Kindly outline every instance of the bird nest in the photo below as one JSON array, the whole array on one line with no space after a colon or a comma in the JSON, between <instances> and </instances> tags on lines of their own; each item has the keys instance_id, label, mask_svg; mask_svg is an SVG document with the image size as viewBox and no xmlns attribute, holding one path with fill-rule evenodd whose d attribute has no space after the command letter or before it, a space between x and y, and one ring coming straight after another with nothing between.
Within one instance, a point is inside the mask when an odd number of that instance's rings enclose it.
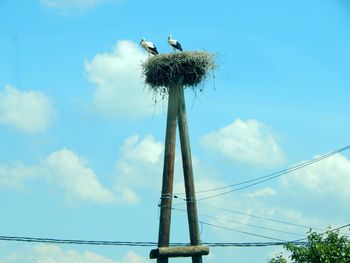
<instances>
[{"instance_id":1,"label":"bird nest","mask_svg":"<svg viewBox=\"0 0 350 263\"><path fill-rule=\"evenodd\" d=\"M214 55L210 53L202 51L197 51L193 52L181 52L166 54L162 54L156 55L150 58L142 64L143 72L145 79L145 84L155 91L163 90L164 87L169 88L175 85L182 85L186 87L197 87L201 82L207 78L214 68Z\"/></svg>"}]
</instances>

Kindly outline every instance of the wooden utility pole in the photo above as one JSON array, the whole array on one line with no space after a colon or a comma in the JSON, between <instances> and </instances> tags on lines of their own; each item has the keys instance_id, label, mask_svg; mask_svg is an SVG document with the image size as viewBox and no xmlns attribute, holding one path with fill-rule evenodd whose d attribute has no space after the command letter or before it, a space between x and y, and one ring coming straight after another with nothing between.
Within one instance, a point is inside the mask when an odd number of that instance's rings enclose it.
<instances>
[{"instance_id":1,"label":"wooden utility pole","mask_svg":"<svg viewBox=\"0 0 350 263\"><path fill-rule=\"evenodd\" d=\"M171 212L173 189L174 167L175 156L176 136L177 119L179 99L179 91L182 87L180 85L176 85L169 89L169 97L168 104L167 121L166 132L165 145L164 158L163 177L161 198L160 207L160 221L159 226L158 247L169 247L170 231L171 216ZM157 263L168 263L168 257L157 257Z\"/></svg>"},{"instance_id":2,"label":"wooden utility pole","mask_svg":"<svg viewBox=\"0 0 350 263\"><path fill-rule=\"evenodd\" d=\"M190 144L188 130L186 111L184 92L184 87L190 87L195 90L200 83L208 77L210 71L214 70L214 55L210 53L202 51L185 51L166 54L159 54L151 57L141 65L145 79L145 83L157 94L163 95L168 92L168 106L164 158L161 199L159 204L160 210L160 216L158 240L158 248L151 250L150 254L150 258L157 259L157 263L168 263L169 258L178 257L192 257L192 263L202 263L202 255L209 255L209 247L201 245L198 223L196 200ZM176 137L177 124L179 127L179 133L181 149L183 168L187 210L190 240L190 244L183 246L170 246L170 232L173 190Z\"/></svg>"},{"instance_id":3,"label":"wooden utility pole","mask_svg":"<svg viewBox=\"0 0 350 263\"><path fill-rule=\"evenodd\" d=\"M209 252L209 248L205 246L200 246L200 238L198 224L196 201L191 155L187 123L186 111L183 85L177 84L169 87L169 95L166 132L164 159L163 178L161 199L160 206L160 218L158 242L158 249L152 250L150 254L150 258L157 258L157 263L168 263L168 257L192 257L192 263L202 263L202 255L207 255ZM169 247L171 215L171 211L173 192L174 166L177 122L179 125L179 131L181 147L185 187L187 208L188 220L191 246L183 247Z\"/></svg>"},{"instance_id":4,"label":"wooden utility pole","mask_svg":"<svg viewBox=\"0 0 350 263\"><path fill-rule=\"evenodd\" d=\"M194 181L191 154L189 138L187 122L186 109L184 95L184 91L182 87L179 91L179 98L178 117L179 131L181 146L183 168L186 197L188 220L190 237L190 241L192 246L196 246L200 245L200 235L199 231L198 222L196 202ZM202 263L202 255L192 256L192 263Z\"/></svg>"}]
</instances>

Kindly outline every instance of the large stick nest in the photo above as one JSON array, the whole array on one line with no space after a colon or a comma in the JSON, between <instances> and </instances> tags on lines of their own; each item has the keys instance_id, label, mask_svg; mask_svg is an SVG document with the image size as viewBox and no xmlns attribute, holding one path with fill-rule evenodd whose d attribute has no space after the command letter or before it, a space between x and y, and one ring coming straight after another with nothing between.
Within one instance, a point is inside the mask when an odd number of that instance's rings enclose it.
<instances>
[{"instance_id":1,"label":"large stick nest","mask_svg":"<svg viewBox=\"0 0 350 263\"><path fill-rule=\"evenodd\" d=\"M214 55L203 51L196 51L194 52L181 52L166 54L162 54L156 55L150 58L142 64L143 72L145 79L145 83L151 88L156 91L165 87L169 88L174 85L181 85L189 87L195 87L200 83L207 78L214 68Z\"/></svg>"}]
</instances>

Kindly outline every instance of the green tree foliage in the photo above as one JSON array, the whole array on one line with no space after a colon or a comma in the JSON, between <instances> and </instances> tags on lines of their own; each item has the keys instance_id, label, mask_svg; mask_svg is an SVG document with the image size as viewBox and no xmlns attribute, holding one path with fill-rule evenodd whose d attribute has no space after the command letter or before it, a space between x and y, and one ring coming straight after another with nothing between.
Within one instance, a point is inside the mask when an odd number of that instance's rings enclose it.
<instances>
[{"instance_id":1,"label":"green tree foliage","mask_svg":"<svg viewBox=\"0 0 350 263\"><path fill-rule=\"evenodd\" d=\"M269 261L269 263L287 263L287 260L283 258L283 257L280 253L279 255Z\"/></svg>"},{"instance_id":2,"label":"green tree foliage","mask_svg":"<svg viewBox=\"0 0 350 263\"><path fill-rule=\"evenodd\" d=\"M310 232L308 236L308 241L305 245L301 245L289 244L285 245L286 250L291 253L290 257L292 262L299 263L350 263L350 240L345 236L339 234L339 231L333 231L329 230L324 234L319 234L314 232ZM280 255L279 255L269 261L269 263L287 263L287 260Z\"/></svg>"}]
</instances>

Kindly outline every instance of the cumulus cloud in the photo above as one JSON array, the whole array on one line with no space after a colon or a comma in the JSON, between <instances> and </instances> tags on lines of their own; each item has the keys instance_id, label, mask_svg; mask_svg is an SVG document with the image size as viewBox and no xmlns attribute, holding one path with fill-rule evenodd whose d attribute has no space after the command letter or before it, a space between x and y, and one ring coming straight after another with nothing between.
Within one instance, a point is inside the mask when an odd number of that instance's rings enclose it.
<instances>
[{"instance_id":1,"label":"cumulus cloud","mask_svg":"<svg viewBox=\"0 0 350 263\"><path fill-rule=\"evenodd\" d=\"M0 163L0 188L15 189L26 188L28 180L40 180L46 183L55 189L57 188L61 189L68 204L75 204L81 202L91 202L109 204L109 203L124 204L131 204L136 203L137 198L135 193L125 185L114 190L103 186L95 172L89 165L87 160L73 151L66 149L61 149L50 154L41 162L32 166L24 164L20 162L15 162L8 164L4 163Z\"/></svg>"},{"instance_id":2,"label":"cumulus cloud","mask_svg":"<svg viewBox=\"0 0 350 263\"><path fill-rule=\"evenodd\" d=\"M159 160L162 153L163 148L162 143L156 141L154 137L150 135L145 136L141 141L139 135L135 135L128 138L124 141L123 150L123 158L134 160L138 160L147 163L154 164Z\"/></svg>"},{"instance_id":3,"label":"cumulus cloud","mask_svg":"<svg viewBox=\"0 0 350 263\"><path fill-rule=\"evenodd\" d=\"M125 191L125 189L129 189L129 194L134 196L135 202L139 199L134 189L154 188L160 186L162 170L162 161L163 145L150 135L146 135L143 139L138 135L134 135L124 140L122 148L122 153L116 164L116 172L118 175L116 178L114 190L119 191Z\"/></svg>"},{"instance_id":4,"label":"cumulus cloud","mask_svg":"<svg viewBox=\"0 0 350 263\"><path fill-rule=\"evenodd\" d=\"M261 197L272 196L276 194L277 192L273 189L269 187L267 187L260 189L256 190L251 193L249 193L249 196L253 198Z\"/></svg>"},{"instance_id":5,"label":"cumulus cloud","mask_svg":"<svg viewBox=\"0 0 350 263\"><path fill-rule=\"evenodd\" d=\"M275 137L270 128L259 122L253 119L245 121L238 119L236 121L214 132L208 134L202 137L201 140L202 145L208 149L218 153L234 161L261 166L272 166L280 164L283 160L283 153Z\"/></svg>"},{"instance_id":6,"label":"cumulus cloud","mask_svg":"<svg viewBox=\"0 0 350 263\"><path fill-rule=\"evenodd\" d=\"M200 209L199 213L208 214L216 218L210 218L210 222L217 225L224 224L238 230L241 230L252 233L256 233L252 225L257 225L266 229L259 229L258 234L285 240L291 240L300 238L300 235L305 235L310 228L320 231L330 225L334 227L342 225L347 221L347 215L343 213L348 210L348 202L350 195L347 186L350 182L350 160L342 155L339 154L330 158L284 176L272 187L266 187L255 190L253 189L221 196L198 203ZM226 231L217 231L213 229L212 233L222 239L230 239L232 235ZM251 237L242 234L236 234L240 241L244 240L251 241ZM281 222L288 222L298 225L284 224ZM290 233L275 232L277 231L286 231ZM220 185L228 185L227 182ZM276 221L267 220L268 218ZM269 231L267 228L274 229ZM247 225L239 225L242 223Z\"/></svg>"},{"instance_id":7,"label":"cumulus cloud","mask_svg":"<svg viewBox=\"0 0 350 263\"><path fill-rule=\"evenodd\" d=\"M347 211L350 196L347 186L350 182L350 160L343 155L337 155L282 177L280 183L275 184L274 188L270 187L266 187L248 192L239 192L204 201L209 203L209 207L205 206L201 207L201 201L199 205L201 212L215 214L216 219L211 220L213 224L220 225L224 222L228 222L232 221L231 227L253 233L249 225L237 227L236 222L290 232L290 233L282 233L274 231L260 229L258 234L290 240L298 238L299 235L305 235L309 228L318 230L323 229L330 225L334 227L344 224L347 219L345 211ZM225 233L217 234L224 238L230 238ZM300 225L281 224L282 221ZM224 209L211 209L210 205L221 208ZM243 235L242 240L248 239L247 235ZM280 222L265 220L267 218L279 221ZM329 207L335 208L330 212ZM253 217L248 216L250 213ZM336 208L333 204L337 204Z\"/></svg>"},{"instance_id":8,"label":"cumulus cloud","mask_svg":"<svg viewBox=\"0 0 350 263\"><path fill-rule=\"evenodd\" d=\"M98 54L90 61L85 61L84 66L88 78L96 87L93 97L93 103L97 110L109 117L124 118L133 118L153 114L154 111L152 94L148 90L144 88L142 77L141 64L148 56L139 48L137 44L127 40L118 41L111 52Z\"/></svg>"},{"instance_id":9,"label":"cumulus cloud","mask_svg":"<svg viewBox=\"0 0 350 263\"><path fill-rule=\"evenodd\" d=\"M46 159L44 165L48 172L48 179L54 184L62 188L64 191L68 200L74 202L75 200L92 201L104 203L111 203L115 201L115 197L111 191L103 187L101 183L99 182L95 173L88 165L87 161L70 150L64 149L53 153Z\"/></svg>"},{"instance_id":10,"label":"cumulus cloud","mask_svg":"<svg viewBox=\"0 0 350 263\"><path fill-rule=\"evenodd\" d=\"M26 91L22 91L12 86L8 85L0 92L0 123L27 133L40 133L46 131L53 121L55 114L51 101L46 95L41 92L32 90Z\"/></svg>"},{"instance_id":11,"label":"cumulus cloud","mask_svg":"<svg viewBox=\"0 0 350 263\"><path fill-rule=\"evenodd\" d=\"M111 263L144 263L148 262L146 259L138 255L132 251L127 252L121 260L114 260L104 256L88 251L83 252L79 252L75 250L69 249L63 249L59 246L50 244L51 245L42 244L29 247L25 250L18 252L13 253L6 256L2 259L0 259L0 262L5 263L47 263Z\"/></svg>"},{"instance_id":12,"label":"cumulus cloud","mask_svg":"<svg viewBox=\"0 0 350 263\"><path fill-rule=\"evenodd\" d=\"M155 139L152 135L148 135L141 137L138 135L134 135L125 139L122 147L121 148L121 155L116 164L116 173L118 176L116 177L114 191L120 191L123 189L129 189L131 194L133 192L136 202L139 198L139 193L143 190L150 190L157 194L161 189L161 184L162 180L164 145ZM192 159L194 173L196 180L196 189L200 191L222 186L223 184L217 177L214 171L207 164L203 163L194 156ZM176 155L174 167L174 193L184 198L184 191L185 193L181 157L181 152L176 152ZM203 197L206 195L200 194L196 197Z\"/></svg>"},{"instance_id":13,"label":"cumulus cloud","mask_svg":"<svg viewBox=\"0 0 350 263\"><path fill-rule=\"evenodd\" d=\"M345 202L349 202L350 198L350 193L347 186L350 184L350 160L343 155L338 154L315 164L294 172L283 179L284 184L291 189L303 190L307 193L312 193L322 197L335 198L339 199Z\"/></svg>"},{"instance_id":14,"label":"cumulus cloud","mask_svg":"<svg viewBox=\"0 0 350 263\"><path fill-rule=\"evenodd\" d=\"M0 188L8 188L21 189L25 187L25 182L31 179L35 179L38 175L38 168L34 166L27 166L19 162L14 162L16 163L8 164L1 164L0 162Z\"/></svg>"},{"instance_id":15,"label":"cumulus cloud","mask_svg":"<svg viewBox=\"0 0 350 263\"><path fill-rule=\"evenodd\" d=\"M217 193L218 192L207 192L207 190L221 187L227 185L227 183L223 182L219 177L215 169L209 164L203 161L192 155L192 162L193 172L195 180L196 198L198 199L207 197ZM175 177L174 184L174 193L178 194L182 193L184 198L185 187L184 186L183 173L182 162L181 157L175 161L175 171L179 175ZM208 200L212 204L219 199L215 198ZM179 151L178 156L181 156L181 153Z\"/></svg>"},{"instance_id":16,"label":"cumulus cloud","mask_svg":"<svg viewBox=\"0 0 350 263\"><path fill-rule=\"evenodd\" d=\"M26 183L30 180L40 180L46 183L54 189L60 189L69 205L84 202L127 204L134 204L138 202L138 190L155 189L159 192L162 172L162 161L163 145L152 136L148 135L142 138L138 135L134 135L125 140L121 149L121 156L116 163L116 177L112 187L110 188L103 186L96 173L85 158L73 151L68 149L62 149L49 154L44 160L37 164L31 166L17 162L8 164L4 163L0 163L0 188L15 189L26 188Z\"/></svg>"},{"instance_id":17,"label":"cumulus cloud","mask_svg":"<svg viewBox=\"0 0 350 263\"><path fill-rule=\"evenodd\" d=\"M40 0L40 3L44 6L49 7L47 8L67 9L84 9L91 8L97 5L106 2L116 1L114 0Z\"/></svg>"}]
</instances>

